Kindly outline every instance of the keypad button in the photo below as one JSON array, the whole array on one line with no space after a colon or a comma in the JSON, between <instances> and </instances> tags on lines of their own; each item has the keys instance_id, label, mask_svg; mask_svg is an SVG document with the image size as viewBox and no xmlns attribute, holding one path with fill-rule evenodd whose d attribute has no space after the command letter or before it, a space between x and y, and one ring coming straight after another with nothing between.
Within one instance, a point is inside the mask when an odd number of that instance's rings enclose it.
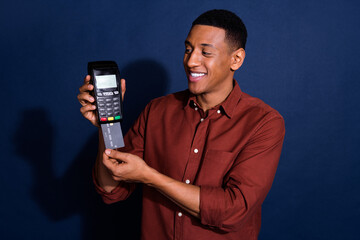
<instances>
[{"instance_id":1,"label":"keypad button","mask_svg":"<svg viewBox=\"0 0 360 240\"><path fill-rule=\"evenodd\" d=\"M106 96L110 96L114 95L113 92L104 92L103 95Z\"/></svg>"},{"instance_id":2,"label":"keypad button","mask_svg":"<svg viewBox=\"0 0 360 240\"><path fill-rule=\"evenodd\" d=\"M106 98L105 101L108 102L112 102L111 98Z\"/></svg>"}]
</instances>

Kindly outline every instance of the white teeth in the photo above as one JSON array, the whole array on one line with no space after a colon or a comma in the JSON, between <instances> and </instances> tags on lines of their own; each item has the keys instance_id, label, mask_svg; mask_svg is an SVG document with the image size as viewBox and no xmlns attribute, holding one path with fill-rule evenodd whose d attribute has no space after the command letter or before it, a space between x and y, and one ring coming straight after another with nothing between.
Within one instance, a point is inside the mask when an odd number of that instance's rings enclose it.
<instances>
[{"instance_id":1,"label":"white teeth","mask_svg":"<svg viewBox=\"0 0 360 240\"><path fill-rule=\"evenodd\" d=\"M194 77L200 77L206 75L203 73L191 73L191 76Z\"/></svg>"}]
</instances>

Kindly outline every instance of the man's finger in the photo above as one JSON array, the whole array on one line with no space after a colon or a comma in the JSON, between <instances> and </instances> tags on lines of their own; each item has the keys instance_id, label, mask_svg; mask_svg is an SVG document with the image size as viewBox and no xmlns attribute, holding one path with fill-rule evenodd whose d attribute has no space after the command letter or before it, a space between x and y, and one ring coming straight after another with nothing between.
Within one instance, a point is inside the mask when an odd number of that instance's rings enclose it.
<instances>
[{"instance_id":1,"label":"man's finger","mask_svg":"<svg viewBox=\"0 0 360 240\"><path fill-rule=\"evenodd\" d=\"M95 99L89 94L87 93L79 93L77 97L79 102L84 106L88 104L89 103L94 103Z\"/></svg>"},{"instance_id":2,"label":"man's finger","mask_svg":"<svg viewBox=\"0 0 360 240\"><path fill-rule=\"evenodd\" d=\"M121 161L123 162L127 162L127 158L126 160L128 154L126 153L121 152L114 150L110 149L106 149L105 151L105 155L106 155L110 158L116 159Z\"/></svg>"},{"instance_id":3,"label":"man's finger","mask_svg":"<svg viewBox=\"0 0 360 240\"><path fill-rule=\"evenodd\" d=\"M121 88L122 100L124 100L124 96L126 91L126 83L125 79L121 79Z\"/></svg>"},{"instance_id":4,"label":"man's finger","mask_svg":"<svg viewBox=\"0 0 360 240\"><path fill-rule=\"evenodd\" d=\"M91 78L91 76L90 75L86 75L86 77L84 79L84 83L89 83Z\"/></svg>"},{"instance_id":5,"label":"man's finger","mask_svg":"<svg viewBox=\"0 0 360 240\"><path fill-rule=\"evenodd\" d=\"M109 157L104 151L103 156L103 163L106 168L107 168L111 175L116 176L118 176L121 172L121 168L118 167L121 166L122 163L116 159Z\"/></svg>"},{"instance_id":6,"label":"man's finger","mask_svg":"<svg viewBox=\"0 0 360 240\"><path fill-rule=\"evenodd\" d=\"M87 112L92 111L96 109L96 106L94 105L88 104L80 108L80 111L83 115Z\"/></svg>"},{"instance_id":7,"label":"man's finger","mask_svg":"<svg viewBox=\"0 0 360 240\"><path fill-rule=\"evenodd\" d=\"M93 85L89 83L86 83L80 87L79 90L82 94L82 92L87 92L92 91L94 87L93 86Z\"/></svg>"}]
</instances>

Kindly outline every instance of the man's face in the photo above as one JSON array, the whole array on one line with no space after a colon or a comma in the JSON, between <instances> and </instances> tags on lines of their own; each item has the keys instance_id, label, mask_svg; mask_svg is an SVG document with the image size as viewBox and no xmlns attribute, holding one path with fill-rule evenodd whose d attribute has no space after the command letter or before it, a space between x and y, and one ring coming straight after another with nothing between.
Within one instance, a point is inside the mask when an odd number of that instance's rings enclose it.
<instances>
[{"instance_id":1,"label":"man's face","mask_svg":"<svg viewBox=\"0 0 360 240\"><path fill-rule=\"evenodd\" d=\"M213 94L220 93L230 86L233 80L233 72L231 69L231 64L232 60L231 51L227 42L225 42L225 30L220 28L202 25L195 25L191 30L185 42L184 66L188 81L188 87L191 92L196 95L205 94Z\"/></svg>"}]
</instances>

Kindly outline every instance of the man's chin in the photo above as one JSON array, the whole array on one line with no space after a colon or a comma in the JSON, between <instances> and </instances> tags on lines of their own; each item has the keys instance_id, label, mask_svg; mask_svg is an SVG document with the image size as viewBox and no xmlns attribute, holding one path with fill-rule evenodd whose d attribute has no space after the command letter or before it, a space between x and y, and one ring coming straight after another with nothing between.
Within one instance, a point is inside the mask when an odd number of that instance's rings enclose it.
<instances>
[{"instance_id":1,"label":"man's chin","mask_svg":"<svg viewBox=\"0 0 360 240\"><path fill-rule=\"evenodd\" d=\"M191 87L189 84L188 88L191 93L195 95L199 95L202 94L202 90L197 88Z\"/></svg>"}]
</instances>

